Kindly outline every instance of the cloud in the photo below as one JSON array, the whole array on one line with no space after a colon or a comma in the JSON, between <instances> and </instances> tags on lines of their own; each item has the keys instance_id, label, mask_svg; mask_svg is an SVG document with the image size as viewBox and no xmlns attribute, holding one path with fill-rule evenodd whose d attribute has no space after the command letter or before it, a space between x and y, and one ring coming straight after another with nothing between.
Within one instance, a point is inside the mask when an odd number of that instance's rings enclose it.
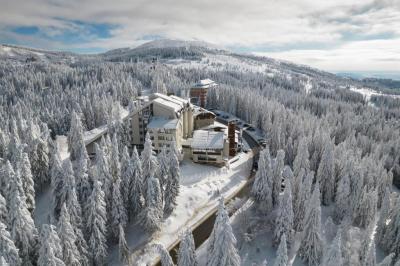
<instances>
[{"instance_id":1,"label":"cloud","mask_svg":"<svg viewBox=\"0 0 400 266\"><path fill-rule=\"evenodd\" d=\"M335 50L340 51L352 43L360 44L364 41L385 40L397 40L400 35L400 0L326 0L322 1L308 0L190 0L121 0L117 1L101 0L37 0L33 1L17 0L0 0L0 41L54 49L65 49L77 51L104 50L123 47L132 47L154 38L162 38L202 40L238 51L268 53L275 55L292 55L297 54L296 58L319 58L323 61ZM36 26L38 32L28 35L11 29ZM391 58L392 54L386 51L386 46L379 49L380 59ZM374 47L373 56L362 53L371 60L376 60L378 47ZM305 56L300 56L300 51L304 51ZM312 60L302 62L307 63Z\"/></svg>"}]
</instances>

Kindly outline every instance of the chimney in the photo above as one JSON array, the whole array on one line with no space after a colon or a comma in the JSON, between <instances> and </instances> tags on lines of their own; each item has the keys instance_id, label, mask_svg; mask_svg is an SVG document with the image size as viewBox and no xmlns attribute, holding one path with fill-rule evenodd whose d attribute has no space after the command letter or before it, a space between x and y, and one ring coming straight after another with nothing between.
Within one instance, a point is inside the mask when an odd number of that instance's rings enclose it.
<instances>
[{"instance_id":1,"label":"chimney","mask_svg":"<svg viewBox=\"0 0 400 266\"><path fill-rule=\"evenodd\" d=\"M236 155L235 140L235 123L233 122L229 122L228 125L228 131L229 149L229 156L233 156L232 157Z\"/></svg>"}]
</instances>

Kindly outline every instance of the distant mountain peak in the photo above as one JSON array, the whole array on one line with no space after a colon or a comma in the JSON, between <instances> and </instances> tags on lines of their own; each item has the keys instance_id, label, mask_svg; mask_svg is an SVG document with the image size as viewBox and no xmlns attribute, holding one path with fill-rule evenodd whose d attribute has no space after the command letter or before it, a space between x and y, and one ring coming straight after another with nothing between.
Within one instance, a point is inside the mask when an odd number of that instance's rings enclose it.
<instances>
[{"instance_id":1,"label":"distant mountain peak","mask_svg":"<svg viewBox=\"0 0 400 266\"><path fill-rule=\"evenodd\" d=\"M133 49L153 49L170 48L191 47L202 47L212 49L223 49L221 48L216 45L202 41L193 40L189 41L188 40L166 39L160 39L156 40L150 41L138 46Z\"/></svg>"}]
</instances>

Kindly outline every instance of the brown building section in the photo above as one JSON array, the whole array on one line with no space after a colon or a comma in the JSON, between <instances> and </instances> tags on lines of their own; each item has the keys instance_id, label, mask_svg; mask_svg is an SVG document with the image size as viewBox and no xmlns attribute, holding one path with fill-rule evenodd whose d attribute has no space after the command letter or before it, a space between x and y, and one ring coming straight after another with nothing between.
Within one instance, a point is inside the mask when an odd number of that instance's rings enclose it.
<instances>
[{"instance_id":1,"label":"brown building section","mask_svg":"<svg viewBox=\"0 0 400 266\"><path fill-rule=\"evenodd\" d=\"M190 89L190 93L191 103L192 103L199 106L203 108L206 106L207 97L208 89L211 87L216 86L215 82L209 79L203 79L205 80L201 80Z\"/></svg>"},{"instance_id":2,"label":"brown building section","mask_svg":"<svg viewBox=\"0 0 400 266\"><path fill-rule=\"evenodd\" d=\"M229 149L229 156L233 156L232 157L236 155L235 137L235 123L233 122L229 122L228 127L228 131Z\"/></svg>"},{"instance_id":3,"label":"brown building section","mask_svg":"<svg viewBox=\"0 0 400 266\"><path fill-rule=\"evenodd\" d=\"M206 102L207 96L208 88L192 88L190 91L190 98L192 99L192 103L197 105L203 108L206 106Z\"/></svg>"}]
</instances>

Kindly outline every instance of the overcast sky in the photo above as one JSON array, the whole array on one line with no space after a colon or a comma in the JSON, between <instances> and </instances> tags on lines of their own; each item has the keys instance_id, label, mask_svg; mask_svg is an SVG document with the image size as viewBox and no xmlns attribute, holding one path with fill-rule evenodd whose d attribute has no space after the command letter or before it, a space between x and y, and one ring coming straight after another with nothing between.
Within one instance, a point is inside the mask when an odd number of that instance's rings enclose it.
<instances>
[{"instance_id":1,"label":"overcast sky","mask_svg":"<svg viewBox=\"0 0 400 266\"><path fill-rule=\"evenodd\" d=\"M66 50L83 53L94 53L122 47L133 47L149 40L163 38L206 41L239 52L254 53L288 60L332 71L400 71L400 0L227 0L67 0L0 0L0 43L15 44L45 49Z\"/></svg>"}]
</instances>

